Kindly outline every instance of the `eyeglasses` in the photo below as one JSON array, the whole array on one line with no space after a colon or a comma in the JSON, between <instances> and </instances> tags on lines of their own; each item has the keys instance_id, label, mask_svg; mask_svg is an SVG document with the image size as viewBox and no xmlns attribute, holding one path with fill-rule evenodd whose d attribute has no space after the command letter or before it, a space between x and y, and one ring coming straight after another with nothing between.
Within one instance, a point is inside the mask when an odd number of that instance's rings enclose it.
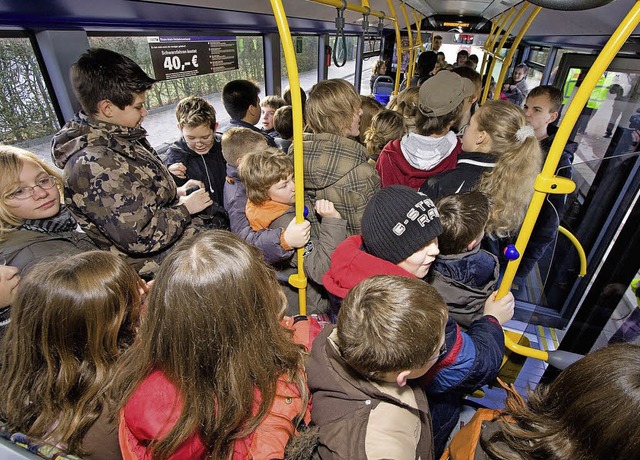
<instances>
[{"instance_id":1,"label":"eyeglasses","mask_svg":"<svg viewBox=\"0 0 640 460\"><path fill-rule=\"evenodd\" d=\"M7 200L15 199L20 200L24 200L32 197L34 193L35 188L39 187L43 190L48 190L56 186L57 182L56 177L49 175L38 180L34 186L30 186L19 188L13 192L3 197Z\"/></svg>"}]
</instances>

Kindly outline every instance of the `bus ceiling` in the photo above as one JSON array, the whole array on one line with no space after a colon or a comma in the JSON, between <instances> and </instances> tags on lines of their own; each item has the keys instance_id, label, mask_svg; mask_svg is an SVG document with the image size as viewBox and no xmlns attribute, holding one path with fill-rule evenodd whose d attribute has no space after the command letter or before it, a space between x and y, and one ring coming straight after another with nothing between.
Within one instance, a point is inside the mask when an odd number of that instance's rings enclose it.
<instances>
[{"instance_id":1,"label":"bus ceiling","mask_svg":"<svg viewBox=\"0 0 640 460\"><path fill-rule=\"evenodd\" d=\"M26 29L58 29L107 30L145 33L152 30L169 30L194 31L213 30L230 33L276 33L277 28L269 2L262 0L217 0L213 3L209 0L111 0L107 2L89 2L85 0L4 0L0 2L0 27ZM603 44L635 2L631 0L616 0L602 6L594 7L609 0L535 0L531 2L545 6L531 26L525 37L525 42L566 46L579 45L597 48ZM406 0L404 5L419 18L423 17L421 31L442 31L457 30L463 33L480 33L490 25L490 21L503 11L521 2L514 0L457 1L451 2L431 0ZM292 33L335 33L336 8L312 0L283 0ZM362 13L346 10L345 15L345 35L361 34ZM390 13L389 0L368 0L372 10ZM581 11L563 11L547 9L548 5L561 8L564 4L592 8ZM389 30L394 28L392 21L385 20L385 28ZM406 30L405 18L398 18L401 29ZM361 0L350 0L348 4L361 5ZM372 25L376 23L376 18L372 17L368 19ZM400 0L391 0L396 8ZM634 35L639 35L640 31L634 31Z\"/></svg>"}]
</instances>

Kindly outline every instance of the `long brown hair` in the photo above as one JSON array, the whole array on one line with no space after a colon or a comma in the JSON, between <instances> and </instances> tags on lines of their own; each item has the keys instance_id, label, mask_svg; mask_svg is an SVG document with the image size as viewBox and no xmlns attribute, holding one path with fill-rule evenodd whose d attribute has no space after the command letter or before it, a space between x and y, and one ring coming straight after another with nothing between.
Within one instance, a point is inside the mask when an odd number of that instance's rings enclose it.
<instances>
[{"instance_id":1,"label":"long brown hair","mask_svg":"<svg viewBox=\"0 0 640 460\"><path fill-rule=\"evenodd\" d=\"M121 409L141 382L155 369L160 369L179 391L183 405L179 419L166 436L151 443L150 447L153 458L166 458L196 431L213 458L228 458L236 440L250 435L265 417L273 401L278 377L284 374L296 384L304 401L308 398L302 365L303 350L293 344L291 335L278 322L284 300L272 269L266 265L259 251L231 233L224 231L208 231L184 241L165 259L157 276L148 301L148 311L142 323L138 339L123 357L114 393L122 398ZM257 413L252 415L256 389L261 396Z\"/></svg>"},{"instance_id":2,"label":"long brown hair","mask_svg":"<svg viewBox=\"0 0 640 460\"><path fill-rule=\"evenodd\" d=\"M499 431L487 439L481 438L482 447L496 459L517 460L547 459L552 460L577 459L585 460L637 458L640 447L640 432L638 428L640 409L640 346L628 344L616 344L592 353L572 365L564 371L548 386L541 386L529 392L527 404L522 405L511 393L508 397L504 418L511 417L511 421L501 421Z\"/></svg>"},{"instance_id":3,"label":"long brown hair","mask_svg":"<svg viewBox=\"0 0 640 460\"><path fill-rule=\"evenodd\" d=\"M68 452L83 455L82 441L86 433L103 411L107 402L106 394L111 384L115 363L123 351L133 342L139 315L140 296L138 292L140 280L134 270L120 257L103 251L90 251L67 258L37 265L21 281L11 312L11 321L1 345L0 368L3 386L0 398L0 413L11 429L56 444L63 444Z\"/></svg>"},{"instance_id":4,"label":"long brown hair","mask_svg":"<svg viewBox=\"0 0 640 460\"><path fill-rule=\"evenodd\" d=\"M520 140L516 136L516 132L527 124L523 110L511 103L504 101L489 101L475 115L479 131L486 131L490 138L493 152L497 157L495 167L482 175L475 189L486 194L493 202L485 233L505 237L518 231L524 218L533 190L534 181L542 166L542 153L537 140L533 134Z\"/></svg>"}]
</instances>

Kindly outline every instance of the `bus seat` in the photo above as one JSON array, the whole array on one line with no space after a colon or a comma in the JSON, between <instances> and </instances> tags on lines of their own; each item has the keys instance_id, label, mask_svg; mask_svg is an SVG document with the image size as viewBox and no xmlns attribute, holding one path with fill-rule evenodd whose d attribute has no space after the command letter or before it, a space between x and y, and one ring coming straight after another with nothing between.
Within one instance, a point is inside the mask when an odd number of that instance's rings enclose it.
<instances>
[{"instance_id":1,"label":"bus seat","mask_svg":"<svg viewBox=\"0 0 640 460\"><path fill-rule=\"evenodd\" d=\"M4 460L13 460L36 459L42 459L39 456L32 453L26 449L4 438L0 437L0 458Z\"/></svg>"},{"instance_id":2,"label":"bus seat","mask_svg":"<svg viewBox=\"0 0 640 460\"><path fill-rule=\"evenodd\" d=\"M5 430L4 426L0 426L0 459L5 460L44 459L69 460L80 460L80 457L65 453L58 448L50 444L35 440L21 433L10 433Z\"/></svg>"},{"instance_id":3,"label":"bus seat","mask_svg":"<svg viewBox=\"0 0 640 460\"><path fill-rule=\"evenodd\" d=\"M376 100L384 105L388 103L391 95L394 89L394 83L391 77L382 75L376 78L373 87L373 94Z\"/></svg>"}]
</instances>

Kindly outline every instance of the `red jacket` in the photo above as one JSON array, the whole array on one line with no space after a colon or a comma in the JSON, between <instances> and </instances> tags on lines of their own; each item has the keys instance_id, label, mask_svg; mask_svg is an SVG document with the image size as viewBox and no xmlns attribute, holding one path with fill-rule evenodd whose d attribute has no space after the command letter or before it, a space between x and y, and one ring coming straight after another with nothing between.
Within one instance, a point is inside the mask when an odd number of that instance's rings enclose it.
<instances>
[{"instance_id":1,"label":"red jacket","mask_svg":"<svg viewBox=\"0 0 640 460\"><path fill-rule=\"evenodd\" d=\"M182 411L182 401L177 389L160 370L155 370L143 381L130 398L120 414L119 441L124 460L151 460L151 452L147 447L151 441L163 438L174 426ZM284 377L280 377L277 382L276 395L268 414L255 431L245 438L235 441L232 460L261 459L283 459L285 446L296 430L292 421L301 410L302 401L296 385L287 381ZM168 457L172 460L205 458L208 453L198 434L194 433ZM310 403L303 418L306 423L310 423ZM257 413L260 395L256 394L253 411Z\"/></svg>"},{"instance_id":2,"label":"red jacket","mask_svg":"<svg viewBox=\"0 0 640 460\"><path fill-rule=\"evenodd\" d=\"M402 152L401 145L401 140L395 140L388 143L383 149L380 154L376 164L376 169L380 177L382 187L384 187L395 184L405 185L418 190L425 180L431 177L456 167L458 154L462 152L461 142L458 140L452 152L438 164L429 170L418 169L412 166L405 158Z\"/></svg>"},{"instance_id":3,"label":"red jacket","mask_svg":"<svg viewBox=\"0 0 640 460\"><path fill-rule=\"evenodd\" d=\"M334 251L331 258L331 265L329 270L322 278L323 284L329 293L343 299L351 289L364 280L377 275L396 275L415 278L412 274L392 263L374 256L363 250L363 240L361 235L354 235L342 242Z\"/></svg>"}]
</instances>

